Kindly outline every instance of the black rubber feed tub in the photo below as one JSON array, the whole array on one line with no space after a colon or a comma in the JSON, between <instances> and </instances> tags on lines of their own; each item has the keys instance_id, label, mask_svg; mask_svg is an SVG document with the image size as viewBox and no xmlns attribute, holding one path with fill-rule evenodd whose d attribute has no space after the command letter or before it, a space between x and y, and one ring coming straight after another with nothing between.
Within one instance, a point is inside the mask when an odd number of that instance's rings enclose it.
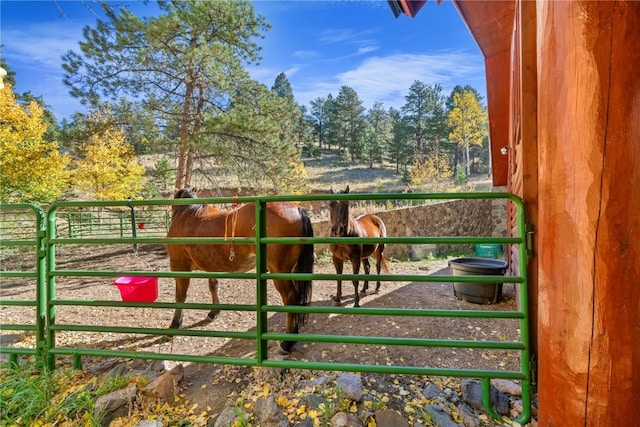
<instances>
[{"instance_id":1,"label":"black rubber feed tub","mask_svg":"<svg viewBox=\"0 0 640 427\"><path fill-rule=\"evenodd\" d=\"M450 269L454 276L474 275L474 276L489 275L504 275L507 269L508 265L507 261L498 259L470 257L452 259L448 263ZM491 304L495 303L500 299L502 291L502 283L454 282L453 287L455 296L460 299L479 304Z\"/></svg>"}]
</instances>

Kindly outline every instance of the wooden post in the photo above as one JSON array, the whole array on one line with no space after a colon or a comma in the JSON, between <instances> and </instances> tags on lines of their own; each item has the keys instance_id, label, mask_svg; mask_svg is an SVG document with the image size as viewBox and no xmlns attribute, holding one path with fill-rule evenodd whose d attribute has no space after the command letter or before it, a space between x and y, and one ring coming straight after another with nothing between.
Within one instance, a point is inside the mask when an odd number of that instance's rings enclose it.
<instances>
[{"instance_id":1,"label":"wooden post","mask_svg":"<svg viewBox=\"0 0 640 427\"><path fill-rule=\"evenodd\" d=\"M626 426L637 412L640 403L640 48L640 3L632 1L570 1L555 2L537 1L538 65L539 238L539 396L539 426Z\"/></svg>"}]
</instances>

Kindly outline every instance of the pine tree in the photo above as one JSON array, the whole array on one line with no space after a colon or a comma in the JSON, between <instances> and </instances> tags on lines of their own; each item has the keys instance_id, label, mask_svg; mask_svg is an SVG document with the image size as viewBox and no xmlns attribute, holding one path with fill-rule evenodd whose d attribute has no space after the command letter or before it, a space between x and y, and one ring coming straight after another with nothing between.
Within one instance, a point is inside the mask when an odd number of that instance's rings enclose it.
<instances>
[{"instance_id":1,"label":"pine tree","mask_svg":"<svg viewBox=\"0 0 640 427\"><path fill-rule=\"evenodd\" d=\"M300 178L289 164L290 158L299 158L300 151L291 138L280 139L281 125L288 115L297 114L297 108L274 94L266 86L253 81L243 66L259 61L260 46L256 43L269 28L263 16L254 14L253 3L246 1L208 1L188 0L178 2L158 2L161 14L152 18L140 19L121 7L118 12L103 2L109 18L85 30L85 39L81 44L81 53L69 52L64 58L65 82L82 101L101 111L107 102L113 111L124 111L122 118L128 122L127 133L141 123L155 125L167 141L176 141L173 149L177 154L176 187L192 186L193 173L199 162L213 162L219 173L238 176L255 185L264 182L274 185L292 179L276 175L285 173ZM143 115L144 122L130 121Z\"/></svg>"},{"instance_id":2,"label":"pine tree","mask_svg":"<svg viewBox=\"0 0 640 427\"><path fill-rule=\"evenodd\" d=\"M374 102L373 107L368 111L366 119L368 124L363 147L363 153L367 160L369 167L373 168L374 161L381 164L383 160L382 156L390 142L391 138L391 123L388 112L384 108L382 102Z\"/></svg>"}]
</instances>

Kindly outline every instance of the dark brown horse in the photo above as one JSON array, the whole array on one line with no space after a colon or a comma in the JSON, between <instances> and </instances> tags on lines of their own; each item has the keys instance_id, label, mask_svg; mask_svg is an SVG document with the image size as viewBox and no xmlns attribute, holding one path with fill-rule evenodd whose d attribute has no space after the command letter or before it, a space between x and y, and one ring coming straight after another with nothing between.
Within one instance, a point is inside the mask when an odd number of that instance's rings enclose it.
<instances>
[{"instance_id":1,"label":"dark brown horse","mask_svg":"<svg viewBox=\"0 0 640 427\"><path fill-rule=\"evenodd\" d=\"M221 211L210 205L196 203L188 205L172 205L172 220L167 237L223 237L229 240L229 244L167 244L167 249L171 271L245 272L255 267L255 244L233 244L234 237L255 237L255 207L253 203L238 205L227 211ZM292 203L274 202L267 204L267 236L272 237L313 237L311 222L306 212ZM270 273L313 273L313 244L268 244L267 249L267 267ZM275 287L280 294L283 304L288 305L307 305L311 302L312 290L312 281L273 280ZM286 332L296 333L305 320L305 314L286 313ZM176 278L175 302L185 302L190 282L190 278ZM209 286L213 304L219 304L217 292L219 282L214 278L209 278ZM182 309L177 308L174 314L170 328L180 328L182 323ZM196 198L196 191L189 189L177 190L174 198ZM282 350L288 352L293 345L293 340L280 343ZM219 314L219 310L212 310L205 321L212 321Z\"/></svg>"},{"instance_id":2,"label":"dark brown horse","mask_svg":"<svg viewBox=\"0 0 640 427\"><path fill-rule=\"evenodd\" d=\"M371 214L365 214L354 218L350 213L350 202L346 200L334 201L329 202L331 222L331 237L386 237L386 226L378 216ZM377 274L380 274L381 269L388 270L388 266L384 254L384 243L378 244L330 244L334 266L337 274L342 274L344 261L350 261L353 269L353 274L359 274L361 262L364 266L365 275L370 273L369 256L375 256ZM342 295L342 280L337 280L337 293L333 298L335 306L340 304ZM354 307L359 307L358 281L354 279ZM343 191L330 190L332 194L344 194L349 193L349 186ZM365 296L368 289L368 280L366 280L360 293ZM379 279L376 284L375 293L381 288Z\"/></svg>"}]
</instances>

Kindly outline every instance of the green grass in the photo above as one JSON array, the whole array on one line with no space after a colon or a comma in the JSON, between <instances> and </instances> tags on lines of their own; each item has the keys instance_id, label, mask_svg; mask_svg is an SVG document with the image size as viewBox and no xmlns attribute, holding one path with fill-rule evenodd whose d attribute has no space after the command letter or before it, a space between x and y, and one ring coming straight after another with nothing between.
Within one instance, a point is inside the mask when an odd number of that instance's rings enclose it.
<instances>
[{"instance_id":1,"label":"green grass","mask_svg":"<svg viewBox=\"0 0 640 427\"><path fill-rule=\"evenodd\" d=\"M41 370L32 363L26 363L20 366L6 364L0 365L0 425L26 426L48 424L57 424L63 421L74 422L83 420L83 424L88 425L99 426L99 419L94 418L94 403L98 397L122 388L128 384L129 378L117 376L98 379L94 378L84 379L82 372L70 370L57 370L52 372Z\"/></svg>"},{"instance_id":2,"label":"green grass","mask_svg":"<svg viewBox=\"0 0 640 427\"><path fill-rule=\"evenodd\" d=\"M5 425L31 425L37 420L43 418L48 421L52 420L46 414L51 400L56 392L55 383L49 374L38 372L32 365L27 367L5 368L0 369L0 421Z\"/></svg>"}]
</instances>

